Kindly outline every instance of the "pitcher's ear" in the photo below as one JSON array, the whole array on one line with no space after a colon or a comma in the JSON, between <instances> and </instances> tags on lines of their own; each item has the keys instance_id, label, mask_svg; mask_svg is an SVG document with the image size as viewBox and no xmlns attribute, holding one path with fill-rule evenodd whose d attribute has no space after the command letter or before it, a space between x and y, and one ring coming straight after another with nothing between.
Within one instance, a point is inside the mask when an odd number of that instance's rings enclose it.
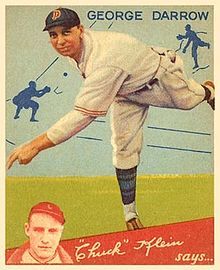
<instances>
[{"instance_id":1,"label":"pitcher's ear","mask_svg":"<svg viewBox=\"0 0 220 270\"><path fill-rule=\"evenodd\" d=\"M80 24L78 27L78 28L80 31L80 38L82 38L84 33L84 26Z\"/></svg>"}]
</instances>

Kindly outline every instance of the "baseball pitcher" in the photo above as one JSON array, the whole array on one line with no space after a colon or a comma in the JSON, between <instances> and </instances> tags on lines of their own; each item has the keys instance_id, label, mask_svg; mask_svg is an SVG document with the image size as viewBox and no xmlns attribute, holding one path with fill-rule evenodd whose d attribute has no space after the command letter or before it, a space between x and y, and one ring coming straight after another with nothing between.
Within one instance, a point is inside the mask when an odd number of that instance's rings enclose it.
<instances>
[{"instance_id":1,"label":"baseball pitcher","mask_svg":"<svg viewBox=\"0 0 220 270\"><path fill-rule=\"evenodd\" d=\"M114 32L95 31L84 29L76 12L66 8L59 8L50 12L46 19L44 31L48 31L51 44L57 52L68 59L79 71L84 79L84 83L75 100L74 108L45 132L31 141L17 148L9 155L7 165L9 169L16 160L21 164L27 164L41 151L59 144L67 140L85 128L98 117L105 116L111 105L111 120L113 155L113 164L116 169L116 174L121 193L126 225L128 230L135 230L143 227L138 215L135 202L137 167L140 161L140 153L142 148L143 126L148 113L149 106L186 110L190 110L204 101L214 109L214 84L210 80L200 84L192 79L188 79L184 72L182 59L174 51L162 48L150 47L128 35Z\"/></svg>"}]
</instances>

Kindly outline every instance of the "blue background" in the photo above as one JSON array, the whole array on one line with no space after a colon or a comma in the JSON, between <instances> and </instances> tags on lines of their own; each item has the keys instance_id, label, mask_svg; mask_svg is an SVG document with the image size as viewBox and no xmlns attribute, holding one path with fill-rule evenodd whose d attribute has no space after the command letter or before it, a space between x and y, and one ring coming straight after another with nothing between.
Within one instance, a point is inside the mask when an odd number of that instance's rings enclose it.
<instances>
[{"instance_id":1,"label":"blue background","mask_svg":"<svg viewBox=\"0 0 220 270\"><path fill-rule=\"evenodd\" d=\"M41 98L36 100L40 106L36 116L39 122L33 123L29 121L31 110L23 110L20 115L20 119L13 119L16 107L11 100L18 92L25 88L30 80L35 80L58 56L49 43L48 33L42 32L45 17L56 6L7 6L6 11L6 116L6 147L7 155L16 147L42 133L73 107L74 99L82 83L82 78L73 68L64 57L60 57L37 81L37 89L41 89L46 85L50 86L52 91ZM202 66L209 64L209 68L192 74L193 63L190 48L186 54L179 53L183 58L187 75L200 82L213 78L213 10L211 6L159 6L117 6L113 7L87 6L66 6L78 12L85 27L89 27L94 23L92 30L100 30L124 32L134 36L148 44L176 49L179 47L179 41L175 38L178 33L184 34L184 28L187 23L191 24L193 30L207 32L207 36L203 34L199 36L211 44L211 49L199 48L199 61ZM213 113L211 109L205 102L190 111L183 111L151 107L144 128L144 141L139 174L190 174L213 173ZM92 137L100 140L91 140L75 137L56 147L39 154L27 167L16 164L8 171L8 175L27 176L104 175L114 175L114 170L112 163L110 137L109 114L104 118L97 118L102 122L94 122L77 136ZM111 10L132 11L139 10L143 11L143 20L135 21L107 20L95 21L87 19L87 11L92 10ZM208 21L192 20L152 20L152 10L199 11L209 11ZM198 151L203 152L195 152L151 147L147 145L151 145ZM180 131L200 132L206 134L185 133ZM153 127L177 130L173 131L150 128ZM57 94L52 90L56 89L63 93ZM68 76L63 76L65 71Z\"/></svg>"}]
</instances>

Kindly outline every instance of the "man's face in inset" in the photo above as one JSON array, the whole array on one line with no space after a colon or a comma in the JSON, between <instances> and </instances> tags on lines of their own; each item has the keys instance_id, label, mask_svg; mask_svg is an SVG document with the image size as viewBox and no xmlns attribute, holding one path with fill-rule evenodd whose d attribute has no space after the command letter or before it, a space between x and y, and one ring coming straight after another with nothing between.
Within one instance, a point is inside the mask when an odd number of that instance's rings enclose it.
<instances>
[{"instance_id":1,"label":"man's face in inset","mask_svg":"<svg viewBox=\"0 0 220 270\"><path fill-rule=\"evenodd\" d=\"M50 37L50 41L54 49L60 54L64 56L68 56L78 61L81 54L82 47L81 44L83 33L83 26L79 25L79 26L70 27L62 26L57 26L53 27L48 30Z\"/></svg>"},{"instance_id":2,"label":"man's face in inset","mask_svg":"<svg viewBox=\"0 0 220 270\"><path fill-rule=\"evenodd\" d=\"M54 255L59 244L61 237L63 229L63 225L55 219L49 215L40 213L34 213L30 218L30 222L25 224L25 234L29 237L30 243L30 252L32 256L36 259L41 262L49 261Z\"/></svg>"}]
</instances>

